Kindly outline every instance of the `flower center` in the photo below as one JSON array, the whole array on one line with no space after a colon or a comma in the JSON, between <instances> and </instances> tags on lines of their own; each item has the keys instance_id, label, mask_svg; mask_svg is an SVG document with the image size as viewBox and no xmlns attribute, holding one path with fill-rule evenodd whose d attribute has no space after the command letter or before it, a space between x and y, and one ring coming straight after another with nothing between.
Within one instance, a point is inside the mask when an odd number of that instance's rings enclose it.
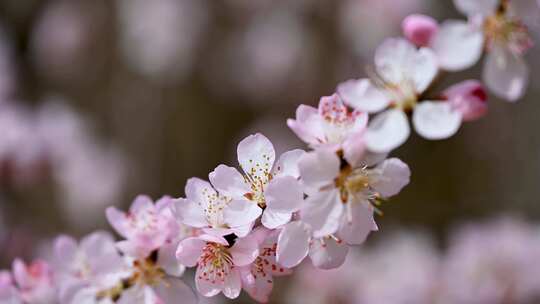
<instances>
[{"instance_id":1,"label":"flower center","mask_svg":"<svg viewBox=\"0 0 540 304\"><path fill-rule=\"evenodd\" d=\"M349 200L349 198L370 189L369 170L365 167L353 169L350 165L345 165L341 170L339 175L335 180L335 185L339 190L342 203L347 203Z\"/></svg>"},{"instance_id":2,"label":"flower center","mask_svg":"<svg viewBox=\"0 0 540 304\"><path fill-rule=\"evenodd\" d=\"M207 202L206 206L203 206L200 201L199 204L203 208L207 221L215 228L228 228L224 225L223 214L223 209L227 206L231 199L220 195L214 192L210 193L207 189L203 189L203 194L206 198Z\"/></svg>"},{"instance_id":3,"label":"flower center","mask_svg":"<svg viewBox=\"0 0 540 304\"><path fill-rule=\"evenodd\" d=\"M526 52L532 45L532 39L531 39L527 28L521 20L508 17L504 12L498 12L497 14L487 17L484 22L483 27L486 38L488 48L491 48L496 45L508 48L513 54L520 55Z\"/></svg>"},{"instance_id":4,"label":"flower center","mask_svg":"<svg viewBox=\"0 0 540 304\"><path fill-rule=\"evenodd\" d=\"M226 278L234 268L232 257L226 246L215 243L209 243L203 248L203 252L198 261L199 267L201 267L201 271L198 275L199 279L208 281L214 284L217 282L224 282Z\"/></svg>"},{"instance_id":5,"label":"flower center","mask_svg":"<svg viewBox=\"0 0 540 304\"><path fill-rule=\"evenodd\" d=\"M259 207L264 209L266 206L266 202L264 194L264 190L266 186L273 177L273 175L269 172L264 172L263 176L253 175L249 174L244 176L245 180L250 186L251 192L246 193L244 196L249 200L253 201L257 203Z\"/></svg>"}]
</instances>

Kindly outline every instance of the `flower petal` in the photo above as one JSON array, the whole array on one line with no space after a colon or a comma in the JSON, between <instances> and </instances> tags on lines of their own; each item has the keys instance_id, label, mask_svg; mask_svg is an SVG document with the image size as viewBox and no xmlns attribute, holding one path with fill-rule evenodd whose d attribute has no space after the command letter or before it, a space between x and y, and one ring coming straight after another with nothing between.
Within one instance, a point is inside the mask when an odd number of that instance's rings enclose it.
<instances>
[{"instance_id":1,"label":"flower petal","mask_svg":"<svg viewBox=\"0 0 540 304\"><path fill-rule=\"evenodd\" d=\"M528 84L529 70L526 64L521 56L513 54L507 49L505 49L498 47L493 47L488 54L483 69L483 79L488 87L497 97L502 98L508 101L514 102L523 97Z\"/></svg>"},{"instance_id":2,"label":"flower petal","mask_svg":"<svg viewBox=\"0 0 540 304\"><path fill-rule=\"evenodd\" d=\"M313 151L305 153L301 158L299 162L299 169L301 174L302 180L306 186L317 188L330 184L339 173L340 160L333 150L320 148Z\"/></svg>"},{"instance_id":3,"label":"flower petal","mask_svg":"<svg viewBox=\"0 0 540 304\"><path fill-rule=\"evenodd\" d=\"M245 200L233 200L224 208L223 213L225 223L230 227L237 227L247 225L253 222L262 214L262 209L254 202L250 201L243 199Z\"/></svg>"},{"instance_id":4,"label":"flower petal","mask_svg":"<svg viewBox=\"0 0 540 304\"><path fill-rule=\"evenodd\" d=\"M421 93L425 91L432 83L436 76L438 72L438 68L437 58L434 52L428 48L424 47L419 49L409 63L410 65L407 70L412 74L411 76L415 86L416 93Z\"/></svg>"},{"instance_id":5,"label":"flower petal","mask_svg":"<svg viewBox=\"0 0 540 304\"><path fill-rule=\"evenodd\" d=\"M118 234L125 238L129 237L129 223L127 222L126 215L125 213L121 211L114 207L108 207L106 210L106 217L109 223L115 230Z\"/></svg>"},{"instance_id":6,"label":"flower petal","mask_svg":"<svg viewBox=\"0 0 540 304\"><path fill-rule=\"evenodd\" d=\"M243 268L241 273L242 279L242 288L255 300L261 303L267 303L273 287L273 280L271 276L265 275L253 275L247 266L244 270Z\"/></svg>"},{"instance_id":7,"label":"flower petal","mask_svg":"<svg viewBox=\"0 0 540 304\"><path fill-rule=\"evenodd\" d=\"M62 267L65 265L69 265L73 262L76 257L78 249L77 242L74 238L66 235L61 235L55 239L54 244L55 262L58 266Z\"/></svg>"},{"instance_id":8,"label":"flower petal","mask_svg":"<svg viewBox=\"0 0 540 304\"><path fill-rule=\"evenodd\" d=\"M207 242L196 237L190 237L185 239L180 242L176 251L176 257L178 262L188 267L192 267L196 265L198 260L202 253L203 249Z\"/></svg>"},{"instance_id":9,"label":"flower petal","mask_svg":"<svg viewBox=\"0 0 540 304\"><path fill-rule=\"evenodd\" d=\"M223 293L226 297L230 299L234 299L238 297L241 291L241 280L239 271L236 270L232 270L229 274L229 275L225 277L225 281L223 285Z\"/></svg>"},{"instance_id":10,"label":"flower petal","mask_svg":"<svg viewBox=\"0 0 540 304\"><path fill-rule=\"evenodd\" d=\"M358 110L373 113L383 110L389 105L390 101L384 92L375 87L369 79L360 79L356 80L349 80L338 85L337 90L338 93L348 105Z\"/></svg>"},{"instance_id":11,"label":"flower petal","mask_svg":"<svg viewBox=\"0 0 540 304\"><path fill-rule=\"evenodd\" d=\"M349 250L349 246L344 242L341 241L337 242L332 238L326 238L314 240L311 246L309 251L309 255L312 261L314 266L321 269L331 269L336 268L342 265L345 261L347 254Z\"/></svg>"},{"instance_id":12,"label":"flower petal","mask_svg":"<svg viewBox=\"0 0 540 304\"><path fill-rule=\"evenodd\" d=\"M361 131L362 132L357 132L349 134L349 135L345 140L342 145L343 153L343 157L350 165L354 167L359 164L366 153L366 145L364 136L365 132Z\"/></svg>"},{"instance_id":13,"label":"flower petal","mask_svg":"<svg viewBox=\"0 0 540 304\"><path fill-rule=\"evenodd\" d=\"M373 188L385 198L390 197L399 193L403 187L409 184L411 172L408 166L398 158L390 158L381 163L376 169L379 173L375 176L371 177L370 184Z\"/></svg>"},{"instance_id":14,"label":"flower petal","mask_svg":"<svg viewBox=\"0 0 540 304\"><path fill-rule=\"evenodd\" d=\"M310 234L308 226L301 222L298 221L287 224L283 229L278 237L277 250L276 256L278 263L285 267L290 268L298 265L308 254L310 238Z\"/></svg>"},{"instance_id":15,"label":"flower petal","mask_svg":"<svg viewBox=\"0 0 540 304\"><path fill-rule=\"evenodd\" d=\"M256 238L248 235L247 237L237 239L234 245L230 250L235 266L244 266L252 263L256 259L259 254L259 245Z\"/></svg>"},{"instance_id":16,"label":"flower petal","mask_svg":"<svg viewBox=\"0 0 540 304\"><path fill-rule=\"evenodd\" d=\"M480 118L486 114L488 109L487 100L487 93L482 84L476 80L466 80L451 86L445 90L444 90L442 94L455 110L461 113L463 121L472 121Z\"/></svg>"},{"instance_id":17,"label":"flower petal","mask_svg":"<svg viewBox=\"0 0 540 304\"><path fill-rule=\"evenodd\" d=\"M209 175L210 181L215 188L223 195L235 198L239 198L245 196L243 195L251 191L249 187L246 183L243 176L235 168L224 165L220 165L214 169Z\"/></svg>"},{"instance_id":18,"label":"flower petal","mask_svg":"<svg viewBox=\"0 0 540 304\"><path fill-rule=\"evenodd\" d=\"M343 209L343 204L339 199L339 192L335 189L324 191L309 196L306 200L306 202L302 207L300 214L301 214L302 221L310 226L313 232L313 237L321 237L335 233L338 228Z\"/></svg>"},{"instance_id":19,"label":"flower petal","mask_svg":"<svg viewBox=\"0 0 540 304\"><path fill-rule=\"evenodd\" d=\"M348 219L344 218L341 223L340 230L339 228L338 236L349 245L359 245L365 242L367 237L371 231L375 230L376 225L373 216L373 208L363 202L356 202L351 204L346 208L351 208L346 212L349 212Z\"/></svg>"},{"instance_id":20,"label":"flower petal","mask_svg":"<svg viewBox=\"0 0 540 304\"><path fill-rule=\"evenodd\" d=\"M448 20L443 22L438 32L435 36L431 47L437 56L439 65L443 69L449 71L458 71L466 69L474 65L480 58L483 51L484 37L482 31L467 22L458 20Z\"/></svg>"},{"instance_id":21,"label":"flower petal","mask_svg":"<svg viewBox=\"0 0 540 304\"><path fill-rule=\"evenodd\" d=\"M186 198L189 200L201 205L203 209L207 207L209 203L209 200L217 195L216 191L214 189L209 182L206 181L199 178L190 178L186 183L185 190Z\"/></svg>"},{"instance_id":22,"label":"flower petal","mask_svg":"<svg viewBox=\"0 0 540 304\"><path fill-rule=\"evenodd\" d=\"M261 221L264 226L270 229L274 229L281 226L286 224L290 221L292 217L292 213L290 212L286 212L269 209L265 209Z\"/></svg>"},{"instance_id":23,"label":"flower petal","mask_svg":"<svg viewBox=\"0 0 540 304\"><path fill-rule=\"evenodd\" d=\"M311 145L315 145L319 144L319 139L323 137L322 123L322 119L318 113L318 109L313 107L304 105L300 105L296 111L296 120L290 119L287 120L287 124L292 131L303 141Z\"/></svg>"},{"instance_id":24,"label":"flower petal","mask_svg":"<svg viewBox=\"0 0 540 304\"><path fill-rule=\"evenodd\" d=\"M415 46L410 42L401 38L388 38L376 49L375 56L375 64L377 73L387 82L393 84L398 84L408 80L407 69L416 56L417 50Z\"/></svg>"},{"instance_id":25,"label":"flower petal","mask_svg":"<svg viewBox=\"0 0 540 304\"><path fill-rule=\"evenodd\" d=\"M205 297L212 297L220 293L224 287L224 283L220 280L211 280L202 275L208 271L208 270L202 267L197 267L195 275L195 282L196 288L199 293Z\"/></svg>"},{"instance_id":26,"label":"flower petal","mask_svg":"<svg viewBox=\"0 0 540 304\"><path fill-rule=\"evenodd\" d=\"M248 136L239 143L237 148L238 160L239 163L245 173L255 179L260 179L265 182L268 178L268 173L270 173L274 164L275 158L275 150L270 140L260 133Z\"/></svg>"},{"instance_id":27,"label":"flower petal","mask_svg":"<svg viewBox=\"0 0 540 304\"><path fill-rule=\"evenodd\" d=\"M194 201L187 199L182 198L178 198L173 201L173 206L174 213L179 221L186 225L193 227L200 228L209 226L203 207Z\"/></svg>"},{"instance_id":28,"label":"flower petal","mask_svg":"<svg viewBox=\"0 0 540 304\"><path fill-rule=\"evenodd\" d=\"M300 183L296 178L289 176L285 176L281 177L278 177L270 181L264 193L267 209L269 209L291 213L299 210L301 203L302 205L304 194Z\"/></svg>"},{"instance_id":29,"label":"flower petal","mask_svg":"<svg viewBox=\"0 0 540 304\"><path fill-rule=\"evenodd\" d=\"M286 152L282 154L274 166L273 173L274 177L281 176L291 176L297 178L301 177L299 172L298 163L300 159L305 153L305 151L300 149L295 149Z\"/></svg>"},{"instance_id":30,"label":"flower petal","mask_svg":"<svg viewBox=\"0 0 540 304\"><path fill-rule=\"evenodd\" d=\"M414 110L412 121L416 131L418 134L427 139L436 140L449 138L457 132L461 124L461 115L459 111L454 110L450 104L446 102L442 102L424 101L417 105Z\"/></svg>"},{"instance_id":31,"label":"flower petal","mask_svg":"<svg viewBox=\"0 0 540 304\"><path fill-rule=\"evenodd\" d=\"M169 242L160 247L158 252L158 256L157 265L163 269L168 275L179 277L183 274L185 270L185 266L179 263L176 257L176 253L178 246L178 242Z\"/></svg>"},{"instance_id":32,"label":"flower petal","mask_svg":"<svg viewBox=\"0 0 540 304\"><path fill-rule=\"evenodd\" d=\"M403 34L408 40L412 42L417 46L425 46L423 47L429 46L430 42L438 31L438 25L437 21L433 18L429 16L420 14L414 14L408 16L403 20L402 25Z\"/></svg>"},{"instance_id":33,"label":"flower petal","mask_svg":"<svg viewBox=\"0 0 540 304\"><path fill-rule=\"evenodd\" d=\"M398 109L391 109L377 115L371 122L366 133L366 145L369 150L376 153L384 153L389 152L403 144L407 139L410 133L410 129L407 117L405 113Z\"/></svg>"}]
</instances>

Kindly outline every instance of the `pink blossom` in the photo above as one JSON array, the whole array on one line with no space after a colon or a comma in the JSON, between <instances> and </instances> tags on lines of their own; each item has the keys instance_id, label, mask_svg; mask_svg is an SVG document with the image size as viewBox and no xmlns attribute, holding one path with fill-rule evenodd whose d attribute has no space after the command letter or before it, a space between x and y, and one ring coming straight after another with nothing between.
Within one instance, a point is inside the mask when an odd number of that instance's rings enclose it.
<instances>
[{"instance_id":1,"label":"pink blossom","mask_svg":"<svg viewBox=\"0 0 540 304\"><path fill-rule=\"evenodd\" d=\"M15 287L11 273L7 271L0 271L0 303L13 304L21 304L23 303L18 289Z\"/></svg>"},{"instance_id":2,"label":"pink blossom","mask_svg":"<svg viewBox=\"0 0 540 304\"><path fill-rule=\"evenodd\" d=\"M351 111L344 105L342 100L338 94L331 95L320 98L318 109L305 105L301 105L297 108L296 115L296 120L288 119L287 124L300 139L309 144L311 148L323 147L330 147L336 151L343 150L344 155L349 163L355 164L364 153L365 145L363 136L367 125L368 119L367 113L356 110Z\"/></svg>"},{"instance_id":3,"label":"pink blossom","mask_svg":"<svg viewBox=\"0 0 540 304\"><path fill-rule=\"evenodd\" d=\"M133 202L128 212L125 213L113 207L107 208L106 213L108 221L119 234L126 239L117 243L118 248L128 255L139 258L147 257L151 252L157 249L161 246L176 233L172 224L173 220L169 209L170 197L163 197L154 204L149 196L139 195Z\"/></svg>"},{"instance_id":4,"label":"pink blossom","mask_svg":"<svg viewBox=\"0 0 540 304\"><path fill-rule=\"evenodd\" d=\"M212 184L221 195L231 197L232 200L223 211L224 221L233 226L240 226L249 224L259 217L264 207L264 212L261 219L263 225L268 228L273 229L288 223L291 219L294 212L298 211L303 200L303 194L299 180L298 161L305 151L300 150L293 150L283 153L279 159L275 162L275 151L271 142L263 134L255 134L247 137L239 143L237 150L238 161L245 174L241 174L236 168L220 165L208 175Z\"/></svg>"},{"instance_id":5,"label":"pink blossom","mask_svg":"<svg viewBox=\"0 0 540 304\"><path fill-rule=\"evenodd\" d=\"M240 267L249 265L256 260L259 255L258 243L252 235L243 238L233 239L229 241L222 237L204 234L197 237L193 237L187 238L180 242L176 254L177 259L180 263L189 267L197 266L195 277L196 287L199 292L206 297L212 297L222 292L227 297L233 299L238 297L242 288Z\"/></svg>"},{"instance_id":6,"label":"pink blossom","mask_svg":"<svg viewBox=\"0 0 540 304\"><path fill-rule=\"evenodd\" d=\"M254 299L259 302L267 303L273 288L273 276L290 275L293 271L280 265L276 262L277 244L277 239L279 234L279 230L269 230L263 227L261 227L251 233L258 243L259 247L259 255L252 264L241 267L242 288Z\"/></svg>"},{"instance_id":7,"label":"pink blossom","mask_svg":"<svg viewBox=\"0 0 540 304\"><path fill-rule=\"evenodd\" d=\"M56 295L53 279L53 273L49 266L45 261L37 260L28 265L18 258L13 263L12 269L13 277L19 291L20 296L24 303L33 304L51 304L55 303Z\"/></svg>"}]
</instances>

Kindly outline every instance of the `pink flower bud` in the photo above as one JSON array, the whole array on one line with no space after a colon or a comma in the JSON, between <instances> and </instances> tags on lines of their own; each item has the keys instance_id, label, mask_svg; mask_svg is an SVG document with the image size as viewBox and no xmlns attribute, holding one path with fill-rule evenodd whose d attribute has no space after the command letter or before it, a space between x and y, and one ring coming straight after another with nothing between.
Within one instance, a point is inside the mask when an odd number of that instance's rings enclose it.
<instances>
[{"instance_id":1,"label":"pink flower bud","mask_svg":"<svg viewBox=\"0 0 540 304\"><path fill-rule=\"evenodd\" d=\"M467 80L456 84L448 88L443 92L443 96L450 102L455 109L461 112L463 121L472 121L478 119L487 113L487 94L485 89L479 81L475 80Z\"/></svg>"},{"instance_id":2,"label":"pink flower bud","mask_svg":"<svg viewBox=\"0 0 540 304\"><path fill-rule=\"evenodd\" d=\"M403 33L406 38L417 46L428 46L431 40L437 32L439 28L438 24L436 20L429 16L418 14L408 15L402 22L402 27Z\"/></svg>"}]
</instances>

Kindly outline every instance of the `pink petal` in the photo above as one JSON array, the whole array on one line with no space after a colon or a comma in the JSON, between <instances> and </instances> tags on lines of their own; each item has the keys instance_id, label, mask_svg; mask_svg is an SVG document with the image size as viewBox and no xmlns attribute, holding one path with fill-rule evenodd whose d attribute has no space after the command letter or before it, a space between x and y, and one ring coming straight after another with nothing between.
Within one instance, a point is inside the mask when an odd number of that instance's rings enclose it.
<instances>
[{"instance_id":1,"label":"pink petal","mask_svg":"<svg viewBox=\"0 0 540 304\"><path fill-rule=\"evenodd\" d=\"M108 207L106 210L106 217L109 223L116 231L119 234L123 237L126 238L130 235L130 231L129 224L126 217L126 214L123 212L114 207Z\"/></svg>"},{"instance_id":2,"label":"pink petal","mask_svg":"<svg viewBox=\"0 0 540 304\"><path fill-rule=\"evenodd\" d=\"M199 293L206 297L211 297L216 295L220 293L223 288L223 283L221 280L211 281L207 279L203 276L203 273L209 271L199 266L196 271L195 277L195 281L196 287Z\"/></svg>"},{"instance_id":3,"label":"pink petal","mask_svg":"<svg viewBox=\"0 0 540 304\"><path fill-rule=\"evenodd\" d=\"M373 208L363 203L365 202L356 202L347 207L349 214L343 218L338 234L343 241L350 245L359 245L365 242L366 239L370 232L374 230Z\"/></svg>"},{"instance_id":4,"label":"pink petal","mask_svg":"<svg viewBox=\"0 0 540 304\"><path fill-rule=\"evenodd\" d=\"M72 263L76 257L78 249L78 245L76 240L69 236L63 235L56 238L54 244L55 259L60 265L64 265Z\"/></svg>"},{"instance_id":5,"label":"pink petal","mask_svg":"<svg viewBox=\"0 0 540 304\"><path fill-rule=\"evenodd\" d=\"M287 124L292 131L303 141L311 145L315 145L319 144L318 139L323 137L323 132L321 127L322 123L322 120L319 115L317 109L310 106L300 105L296 111L296 120L290 119L287 120Z\"/></svg>"},{"instance_id":6,"label":"pink petal","mask_svg":"<svg viewBox=\"0 0 540 304\"><path fill-rule=\"evenodd\" d=\"M247 265L251 263L256 259L259 254L259 246L256 238L252 237L248 235L247 237L237 239L234 245L230 250L232 257L233 257L234 265L239 266L243 266Z\"/></svg>"},{"instance_id":7,"label":"pink petal","mask_svg":"<svg viewBox=\"0 0 540 304\"><path fill-rule=\"evenodd\" d=\"M209 203L210 197L214 197L218 194L216 192L209 182L206 181L199 178L189 178L186 184L185 189L186 198L201 205L203 209L207 207Z\"/></svg>"},{"instance_id":8,"label":"pink petal","mask_svg":"<svg viewBox=\"0 0 540 304\"><path fill-rule=\"evenodd\" d=\"M270 209L266 209L263 214L261 221L264 226L270 229L274 229L286 224L292 219L292 213L290 212L286 212L278 211Z\"/></svg>"},{"instance_id":9,"label":"pink petal","mask_svg":"<svg viewBox=\"0 0 540 304\"><path fill-rule=\"evenodd\" d=\"M230 299L234 299L238 297L241 291L241 280L239 271L237 269L233 269L228 276L226 276L222 291L225 296Z\"/></svg>"},{"instance_id":10,"label":"pink petal","mask_svg":"<svg viewBox=\"0 0 540 304\"><path fill-rule=\"evenodd\" d=\"M176 257L178 262L188 267L192 267L196 265L198 260L202 253L204 246L205 248L206 242L196 237L191 237L185 239L180 242L176 251Z\"/></svg>"},{"instance_id":11,"label":"pink petal","mask_svg":"<svg viewBox=\"0 0 540 304\"><path fill-rule=\"evenodd\" d=\"M311 238L308 225L298 221L296 222L292 222L286 225L281 232L278 238L276 258L278 262L285 267L290 268L297 266L308 254L310 238Z\"/></svg>"},{"instance_id":12,"label":"pink petal","mask_svg":"<svg viewBox=\"0 0 540 304\"><path fill-rule=\"evenodd\" d=\"M153 289L157 297L163 304L168 303L179 303L194 304L198 303L197 298L191 288L187 286L184 282L176 278L172 278L168 277L153 287Z\"/></svg>"},{"instance_id":13,"label":"pink petal","mask_svg":"<svg viewBox=\"0 0 540 304\"><path fill-rule=\"evenodd\" d=\"M178 247L178 243L174 242L170 242L165 244L159 248L157 264L169 275L178 277L184 274L185 266L179 263L176 257L176 252Z\"/></svg>"}]
</instances>

